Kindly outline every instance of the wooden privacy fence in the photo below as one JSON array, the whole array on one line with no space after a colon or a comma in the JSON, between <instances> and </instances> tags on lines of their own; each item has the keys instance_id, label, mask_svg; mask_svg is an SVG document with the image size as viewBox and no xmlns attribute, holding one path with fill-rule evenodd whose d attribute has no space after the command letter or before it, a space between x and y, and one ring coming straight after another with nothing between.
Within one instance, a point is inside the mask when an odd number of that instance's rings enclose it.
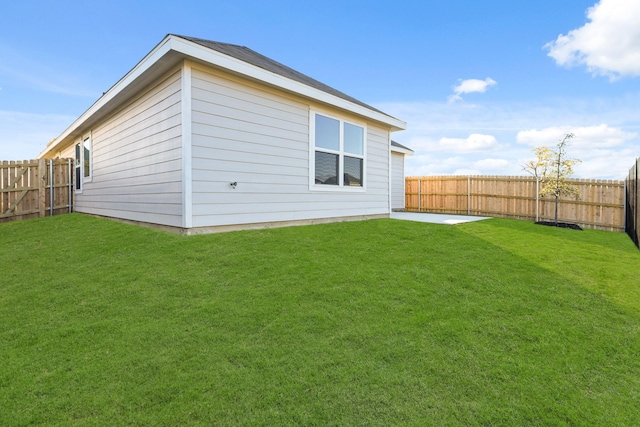
<instances>
[{"instance_id":1,"label":"wooden privacy fence","mask_svg":"<svg viewBox=\"0 0 640 427\"><path fill-rule=\"evenodd\" d=\"M625 181L626 187L626 217L625 230L630 237L640 249L640 212L639 208L640 194L640 158L638 158L630 171Z\"/></svg>"},{"instance_id":2,"label":"wooden privacy fence","mask_svg":"<svg viewBox=\"0 0 640 427\"><path fill-rule=\"evenodd\" d=\"M555 200L552 196L538 197L540 187L534 177L512 176L428 176L424 177L406 177L406 211L459 214L513 218L527 220L549 221L554 219ZM558 221L578 224L582 227L614 231L623 231L625 222L624 200L625 196L624 181L604 180L570 179L568 182L576 186L580 192L578 198L564 197L560 199L558 211Z\"/></svg>"},{"instance_id":3,"label":"wooden privacy fence","mask_svg":"<svg viewBox=\"0 0 640 427\"><path fill-rule=\"evenodd\" d=\"M72 211L73 176L72 159L40 159L38 160L16 161L1 161L0 166L0 222L39 217L49 216Z\"/></svg>"}]
</instances>

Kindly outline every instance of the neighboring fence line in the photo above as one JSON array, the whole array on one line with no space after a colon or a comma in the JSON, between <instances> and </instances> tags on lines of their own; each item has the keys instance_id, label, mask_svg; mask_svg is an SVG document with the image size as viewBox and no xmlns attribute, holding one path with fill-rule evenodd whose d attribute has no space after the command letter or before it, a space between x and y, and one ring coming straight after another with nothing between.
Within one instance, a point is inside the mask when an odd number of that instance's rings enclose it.
<instances>
[{"instance_id":1,"label":"neighboring fence line","mask_svg":"<svg viewBox=\"0 0 640 427\"><path fill-rule=\"evenodd\" d=\"M518 176L425 176L423 177L407 177L405 181L406 187L405 202L407 211L458 214L513 218L527 220L549 221L554 219L554 196L538 197L539 187L534 177ZM570 179L566 180L578 188L579 198L562 197L559 204L558 221L578 224L584 228L590 228L613 231L624 231L625 225L624 181L610 180Z\"/></svg>"},{"instance_id":2,"label":"neighboring fence line","mask_svg":"<svg viewBox=\"0 0 640 427\"><path fill-rule=\"evenodd\" d=\"M71 212L73 203L73 168L71 159L41 159L37 160L15 161L1 161L0 166L0 222L48 216Z\"/></svg>"},{"instance_id":3,"label":"neighboring fence line","mask_svg":"<svg viewBox=\"0 0 640 427\"><path fill-rule=\"evenodd\" d=\"M626 190L626 216L625 231L640 249L640 212L638 202L639 204L640 192L640 158L638 158L633 166L630 170L625 182Z\"/></svg>"}]
</instances>

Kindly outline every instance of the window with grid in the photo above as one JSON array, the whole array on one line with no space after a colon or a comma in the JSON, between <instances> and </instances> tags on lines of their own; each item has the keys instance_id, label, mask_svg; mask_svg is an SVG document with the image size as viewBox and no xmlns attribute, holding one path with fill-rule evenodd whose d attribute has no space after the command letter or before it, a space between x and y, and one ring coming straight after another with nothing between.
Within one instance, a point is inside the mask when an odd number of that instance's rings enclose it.
<instances>
[{"instance_id":1,"label":"window with grid","mask_svg":"<svg viewBox=\"0 0 640 427\"><path fill-rule=\"evenodd\" d=\"M315 113L313 119L313 139L314 155L313 172L315 176L315 184L322 186L351 187L364 187L364 163L365 159L364 142L365 129L361 126L338 119Z\"/></svg>"}]
</instances>

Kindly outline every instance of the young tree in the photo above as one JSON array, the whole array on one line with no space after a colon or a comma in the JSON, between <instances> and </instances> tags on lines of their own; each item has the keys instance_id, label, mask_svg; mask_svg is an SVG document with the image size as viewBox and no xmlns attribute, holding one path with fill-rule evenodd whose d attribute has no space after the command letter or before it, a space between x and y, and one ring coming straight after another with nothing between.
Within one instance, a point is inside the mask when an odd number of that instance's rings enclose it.
<instances>
[{"instance_id":1,"label":"young tree","mask_svg":"<svg viewBox=\"0 0 640 427\"><path fill-rule=\"evenodd\" d=\"M558 226L558 205L560 196L573 196L578 197L578 191L577 187L568 183L567 179L573 172L573 167L577 164L581 163L581 160L567 158L566 149L570 139L576 136L572 133L567 133L557 145L557 151L543 146L534 148L533 151L536 156L536 160L531 160L523 165L523 170L533 175L539 180L542 185L540 196L553 195L555 199L555 208L554 223Z\"/></svg>"},{"instance_id":2,"label":"young tree","mask_svg":"<svg viewBox=\"0 0 640 427\"><path fill-rule=\"evenodd\" d=\"M543 146L533 148L532 152L536 155L536 160L530 160L523 165L522 169L527 172L533 175L537 179L541 179L547 175L549 166L550 166L552 160L553 152L550 148Z\"/></svg>"}]
</instances>

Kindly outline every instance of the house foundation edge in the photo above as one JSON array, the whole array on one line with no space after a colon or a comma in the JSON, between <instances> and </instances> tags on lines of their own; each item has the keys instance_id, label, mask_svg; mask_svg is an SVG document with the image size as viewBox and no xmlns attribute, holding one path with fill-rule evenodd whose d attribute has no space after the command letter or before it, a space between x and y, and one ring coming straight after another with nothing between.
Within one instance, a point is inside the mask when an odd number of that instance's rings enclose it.
<instances>
[{"instance_id":1,"label":"house foundation edge","mask_svg":"<svg viewBox=\"0 0 640 427\"><path fill-rule=\"evenodd\" d=\"M77 212L83 215L87 215L119 222L182 235L187 236L220 233L237 231L266 229L323 224L369 220L390 218L390 214L379 214L337 217L322 218L299 220L279 221L255 223L210 226L187 228L158 224L95 214L83 213Z\"/></svg>"}]
</instances>

